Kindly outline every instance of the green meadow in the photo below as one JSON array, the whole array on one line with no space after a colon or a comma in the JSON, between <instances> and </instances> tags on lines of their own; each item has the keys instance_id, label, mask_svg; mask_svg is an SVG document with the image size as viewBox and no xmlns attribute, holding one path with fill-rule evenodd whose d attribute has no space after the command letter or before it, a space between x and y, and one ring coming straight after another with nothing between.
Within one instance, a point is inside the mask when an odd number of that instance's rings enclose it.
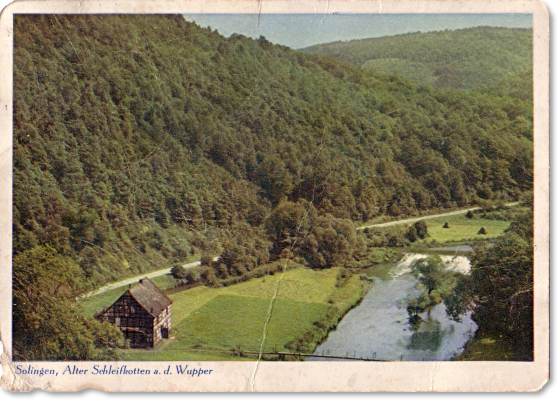
<instances>
[{"instance_id":1,"label":"green meadow","mask_svg":"<svg viewBox=\"0 0 560 402\"><path fill-rule=\"evenodd\" d=\"M326 326L338 322L345 312L360 301L365 289L364 284L356 274L342 280L338 278L341 268L318 270L298 267L287 271L254 279L231 286L218 288L197 287L169 295L173 299L172 312L172 338L149 350L128 349L123 352L124 360L214 360L253 359L255 355L238 352L259 352L263 339L263 329L267 326L263 347L264 352L293 351L297 342L305 338L304 345L309 352L327 331ZM116 289L82 302L84 311L91 312L110 304L124 289Z\"/></svg>"},{"instance_id":2,"label":"green meadow","mask_svg":"<svg viewBox=\"0 0 560 402\"><path fill-rule=\"evenodd\" d=\"M483 219L476 216L470 219L463 215L453 215L449 216L429 219L424 220L428 227L428 231L429 237L424 241L428 242L435 241L439 243L480 240L498 237L508 228L511 222L506 220ZM486 235L478 234L482 226L486 231ZM449 228L443 228L446 221L448 224Z\"/></svg>"}]
</instances>

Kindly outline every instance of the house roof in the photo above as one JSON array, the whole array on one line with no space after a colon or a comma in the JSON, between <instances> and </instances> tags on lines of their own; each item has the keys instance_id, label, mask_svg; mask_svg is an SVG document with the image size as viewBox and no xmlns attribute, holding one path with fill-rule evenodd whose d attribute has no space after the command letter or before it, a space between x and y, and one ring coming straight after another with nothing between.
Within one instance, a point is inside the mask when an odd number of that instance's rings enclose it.
<instances>
[{"instance_id":1,"label":"house roof","mask_svg":"<svg viewBox=\"0 0 560 402\"><path fill-rule=\"evenodd\" d=\"M144 278L129 288L127 292L149 313L154 316L158 315L165 309L172 304L172 300L164 293L148 278Z\"/></svg>"}]
</instances>

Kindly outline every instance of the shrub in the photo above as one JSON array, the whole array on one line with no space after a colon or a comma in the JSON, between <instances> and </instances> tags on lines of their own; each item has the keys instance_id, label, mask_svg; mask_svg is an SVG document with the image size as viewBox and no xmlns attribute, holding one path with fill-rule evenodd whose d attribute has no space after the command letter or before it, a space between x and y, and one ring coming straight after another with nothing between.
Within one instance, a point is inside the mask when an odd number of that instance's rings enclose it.
<instances>
[{"instance_id":1,"label":"shrub","mask_svg":"<svg viewBox=\"0 0 560 402\"><path fill-rule=\"evenodd\" d=\"M468 219L472 219L474 216L474 212L473 214L472 210L470 210L466 213L465 217Z\"/></svg>"},{"instance_id":2,"label":"shrub","mask_svg":"<svg viewBox=\"0 0 560 402\"><path fill-rule=\"evenodd\" d=\"M418 237L416 227L413 225L409 227L405 235L406 239L410 241L410 242L414 242L416 241Z\"/></svg>"},{"instance_id":3,"label":"shrub","mask_svg":"<svg viewBox=\"0 0 560 402\"><path fill-rule=\"evenodd\" d=\"M479 235L486 235L487 233L486 229L483 227L481 227L478 232Z\"/></svg>"},{"instance_id":4,"label":"shrub","mask_svg":"<svg viewBox=\"0 0 560 402\"><path fill-rule=\"evenodd\" d=\"M427 224L423 221L418 221L413 224L416 231L418 238L423 239L427 237L428 235L428 229Z\"/></svg>"},{"instance_id":5,"label":"shrub","mask_svg":"<svg viewBox=\"0 0 560 402\"><path fill-rule=\"evenodd\" d=\"M218 284L218 280L216 277L214 270L211 268L206 268L201 272L200 277L202 282L211 287L216 287Z\"/></svg>"},{"instance_id":6,"label":"shrub","mask_svg":"<svg viewBox=\"0 0 560 402\"><path fill-rule=\"evenodd\" d=\"M387 242L387 246L390 247L400 247L404 245L404 243L403 239L399 236L395 234L391 235L390 235Z\"/></svg>"},{"instance_id":7,"label":"shrub","mask_svg":"<svg viewBox=\"0 0 560 402\"><path fill-rule=\"evenodd\" d=\"M183 278L183 283L187 285L195 284L196 280L194 273L190 270L186 272Z\"/></svg>"},{"instance_id":8,"label":"shrub","mask_svg":"<svg viewBox=\"0 0 560 402\"><path fill-rule=\"evenodd\" d=\"M448 222L445 222L443 226L443 228L447 228L446 229L450 227Z\"/></svg>"},{"instance_id":9,"label":"shrub","mask_svg":"<svg viewBox=\"0 0 560 402\"><path fill-rule=\"evenodd\" d=\"M171 275L176 279L181 279L185 278L187 274L187 270L180 264L176 264L172 267L171 271Z\"/></svg>"},{"instance_id":10,"label":"shrub","mask_svg":"<svg viewBox=\"0 0 560 402\"><path fill-rule=\"evenodd\" d=\"M201 265L204 266L211 266L213 262L213 258L211 256L207 255L202 255L201 258Z\"/></svg>"}]
</instances>

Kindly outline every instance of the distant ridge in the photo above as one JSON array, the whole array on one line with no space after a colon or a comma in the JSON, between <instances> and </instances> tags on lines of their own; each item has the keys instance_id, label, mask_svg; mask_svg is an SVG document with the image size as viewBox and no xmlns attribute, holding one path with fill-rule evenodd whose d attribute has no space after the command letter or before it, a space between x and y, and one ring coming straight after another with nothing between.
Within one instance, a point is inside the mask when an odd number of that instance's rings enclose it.
<instances>
[{"instance_id":1,"label":"distant ridge","mask_svg":"<svg viewBox=\"0 0 560 402\"><path fill-rule=\"evenodd\" d=\"M509 28L482 26L463 29L408 33L382 37L326 43L305 48L301 51L328 56L362 67L373 72L398 75L410 80L439 87L461 89L477 89L492 85L505 76L530 70L532 61L532 30L525 28Z\"/></svg>"}]
</instances>

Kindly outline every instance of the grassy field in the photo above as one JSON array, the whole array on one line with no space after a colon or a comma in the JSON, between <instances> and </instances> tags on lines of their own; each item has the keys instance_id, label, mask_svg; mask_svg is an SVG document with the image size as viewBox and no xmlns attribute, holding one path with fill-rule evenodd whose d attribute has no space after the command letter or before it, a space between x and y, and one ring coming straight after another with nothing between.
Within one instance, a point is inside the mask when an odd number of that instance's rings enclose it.
<instances>
[{"instance_id":1,"label":"grassy field","mask_svg":"<svg viewBox=\"0 0 560 402\"><path fill-rule=\"evenodd\" d=\"M151 350L125 350L123 358L127 360L218 360L247 359L251 356L234 356L230 353L239 350L258 351L261 345L265 323L267 327L264 350L268 352L290 350L287 345L317 331L317 325L328 317L337 320L351 307L360 301L365 286L357 275L349 277L342 281L337 280L341 268L316 271L308 268L298 267L285 272L254 279L227 287L217 288L197 287L170 295L173 300L172 313L173 326L172 339L164 342ZM108 305L124 290L117 289L81 302L85 313L91 313ZM276 293L274 303L270 303Z\"/></svg>"},{"instance_id":2,"label":"grassy field","mask_svg":"<svg viewBox=\"0 0 560 402\"><path fill-rule=\"evenodd\" d=\"M428 242L435 241L439 243L454 242L472 240L482 240L499 236L509 227L510 221L500 220L483 219L476 216L470 220L464 215L455 215L446 217L427 219L425 221L428 226L429 237L423 241ZM481 227L485 227L487 234L485 235L477 234ZM445 221L449 224L449 228L444 228Z\"/></svg>"}]
</instances>

